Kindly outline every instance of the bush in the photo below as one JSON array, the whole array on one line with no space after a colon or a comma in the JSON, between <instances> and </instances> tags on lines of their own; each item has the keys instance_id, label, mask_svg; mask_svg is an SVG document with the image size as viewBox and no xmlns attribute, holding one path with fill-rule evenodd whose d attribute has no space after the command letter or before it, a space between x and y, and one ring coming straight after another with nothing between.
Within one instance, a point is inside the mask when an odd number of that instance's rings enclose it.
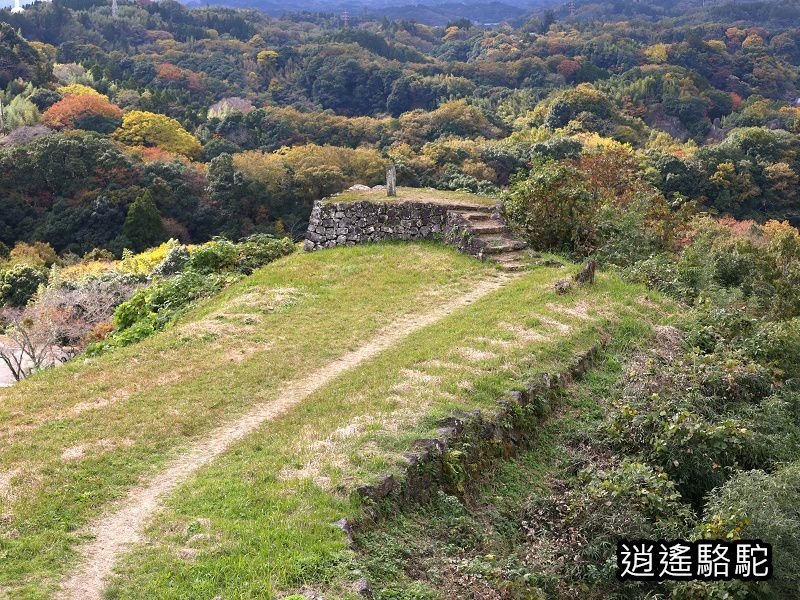
<instances>
[{"instance_id":1,"label":"bush","mask_svg":"<svg viewBox=\"0 0 800 600\"><path fill-rule=\"evenodd\" d=\"M606 469L588 468L579 472L574 486L565 494L534 500L525 510L524 521L528 528L527 537L538 544L544 539L554 544L564 567L564 575L571 579L578 579L590 585L602 586L615 579L616 561L615 552L618 539L672 539L685 537L692 529L694 520L691 510L681 502L681 497L675 485L666 474L643 463L633 460L625 460ZM548 536L550 529L555 533L555 539Z\"/></svg>"},{"instance_id":2,"label":"bush","mask_svg":"<svg viewBox=\"0 0 800 600\"><path fill-rule=\"evenodd\" d=\"M582 174L574 168L552 161L547 161L534 167L527 179L520 180L512 185L503 202L503 210L513 226L519 230L527 243L537 249L581 252L590 247L591 225L594 209L592 195Z\"/></svg>"},{"instance_id":3,"label":"bush","mask_svg":"<svg viewBox=\"0 0 800 600\"><path fill-rule=\"evenodd\" d=\"M254 235L237 244L220 238L196 250L190 256L185 246L172 246L161 263L153 270L153 274L163 278L156 279L149 287L138 290L130 299L117 307L113 320L116 331L113 335L89 348L89 353L95 355L109 348L125 346L139 341L163 329L173 321L195 301L213 295L245 274L293 251L294 247L290 240L285 238L280 240L264 235ZM176 275L168 276L175 270L179 271Z\"/></svg>"},{"instance_id":4,"label":"bush","mask_svg":"<svg viewBox=\"0 0 800 600\"><path fill-rule=\"evenodd\" d=\"M800 317L788 321L774 322L762 322L758 323L753 334L742 342L742 346L749 355L761 361L775 369L782 378L793 379L800 378Z\"/></svg>"},{"instance_id":5,"label":"bush","mask_svg":"<svg viewBox=\"0 0 800 600\"><path fill-rule=\"evenodd\" d=\"M199 273L211 273L234 270L238 256L238 252L234 243L224 239L216 239L216 240L203 246L195 251L191 256L186 266L190 270Z\"/></svg>"},{"instance_id":6,"label":"bush","mask_svg":"<svg viewBox=\"0 0 800 600\"><path fill-rule=\"evenodd\" d=\"M84 263L97 262L111 262L115 260L113 253L106 249L99 248L95 248L83 254L82 260Z\"/></svg>"},{"instance_id":7,"label":"bush","mask_svg":"<svg viewBox=\"0 0 800 600\"><path fill-rule=\"evenodd\" d=\"M130 300L120 305L114 313L114 324L119 331L123 331L143 322L149 323L156 330L160 330L194 300L214 294L232 281L223 275L204 274L188 271L169 279L157 281L148 287L137 291Z\"/></svg>"},{"instance_id":8,"label":"bush","mask_svg":"<svg viewBox=\"0 0 800 600\"><path fill-rule=\"evenodd\" d=\"M605 204L598 212L595 225L599 245L594 254L599 263L627 267L639 261L647 259L660 253L665 250L662 239L654 229L648 225L649 205L646 199L640 198L631 203L624 210Z\"/></svg>"},{"instance_id":9,"label":"bush","mask_svg":"<svg viewBox=\"0 0 800 600\"><path fill-rule=\"evenodd\" d=\"M155 267L152 272L152 276L157 277L167 277L181 272L186 266L190 259L189 249L184 245L171 247L164 260Z\"/></svg>"},{"instance_id":10,"label":"bush","mask_svg":"<svg viewBox=\"0 0 800 600\"><path fill-rule=\"evenodd\" d=\"M187 263L186 268L200 273L210 273L230 271L248 275L256 269L292 252L294 248L292 242L287 238L277 239L265 234L256 234L242 240L238 245L224 239L218 239L200 248L193 253Z\"/></svg>"},{"instance_id":11,"label":"bush","mask_svg":"<svg viewBox=\"0 0 800 600\"><path fill-rule=\"evenodd\" d=\"M712 493L704 513L704 522L700 528L701 537L709 538L760 539L773 545L774 577L767 582L758 584L759 597L780 599L795 597L800 576L800 463L795 462L771 474L758 470L740 473Z\"/></svg>"},{"instance_id":12,"label":"bush","mask_svg":"<svg viewBox=\"0 0 800 600\"><path fill-rule=\"evenodd\" d=\"M255 270L283 256L290 254L294 251L294 245L289 238L277 239L265 234L257 234L246 238L237 245L239 255L237 260L236 269L239 273L250 274Z\"/></svg>"},{"instance_id":13,"label":"bush","mask_svg":"<svg viewBox=\"0 0 800 600\"><path fill-rule=\"evenodd\" d=\"M26 264L18 264L0 275L0 304L17 307L24 307L36 293L40 285L47 283L48 275L40 269Z\"/></svg>"},{"instance_id":14,"label":"bush","mask_svg":"<svg viewBox=\"0 0 800 600\"><path fill-rule=\"evenodd\" d=\"M686 409L672 414L650 444L649 458L661 466L675 481L684 496L692 502L699 503L707 492L725 481L733 469L742 466L752 466L756 452L756 443L753 433L743 421L731 418L711 420Z\"/></svg>"}]
</instances>

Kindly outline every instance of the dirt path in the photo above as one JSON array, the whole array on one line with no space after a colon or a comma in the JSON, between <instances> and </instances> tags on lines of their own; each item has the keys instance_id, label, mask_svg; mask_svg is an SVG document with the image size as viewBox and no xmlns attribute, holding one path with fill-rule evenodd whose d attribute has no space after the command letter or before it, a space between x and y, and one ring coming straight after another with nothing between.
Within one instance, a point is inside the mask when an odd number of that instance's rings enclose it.
<instances>
[{"instance_id":1,"label":"dirt path","mask_svg":"<svg viewBox=\"0 0 800 600\"><path fill-rule=\"evenodd\" d=\"M131 545L140 540L142 531L151 517L160 510L163 499L193 474L227 450L231 445L257 430L264 423L279 416L295 406L345 372L354 368L404 339L412 333L441 319L504 285L511 277L505 274L478 284L466 294L427 313L399 319L386 328L368 343L313 372L303 379L286 383L283 395L267 403L258 405L243 417L211 432L206 438L199 441L185 454L172 461L160 474L143 486L132 490L110 513L93 524L88 531L94 538L80 548L81 561L78 567L62 584L56 598L63 600L101 600L105 580L112 570L117 559Z\"/></svg>"}]
</instances>

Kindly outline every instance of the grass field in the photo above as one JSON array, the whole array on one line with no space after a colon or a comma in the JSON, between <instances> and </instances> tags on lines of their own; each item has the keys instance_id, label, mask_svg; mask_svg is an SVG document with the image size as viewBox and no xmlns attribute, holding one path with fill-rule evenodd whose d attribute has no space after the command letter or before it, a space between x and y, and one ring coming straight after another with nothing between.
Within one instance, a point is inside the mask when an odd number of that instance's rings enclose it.
<instances>
[{"instance_id":1,"label":"grass field","mask_svg":"<svg viewBox=\"0 0 800 600\"><path fill-rule=\"evenodd\" d=\"M388 203L415 202L427 202L437 204L459 204L490 207L498 203L496 198L478 195L467 192L437 190L430 188L397 187L397 196L388 197L385 190L348 190L325 200L326 203L339 202L355 202L366 201Z\"/></svg>"},{"instance_id":2,"label":"grass field","mask_svg":"<svg viewBox=\"0 0 800 600\"><path fill-rule=\"evenodd\" d=\"M271 265L187 314L177 326L140 344L95 359L79 360L0 392L0 593L12 598L48 598L78 559L76 549L86 534L86 526L134 486L154 476L171 459L216 426L237 418L253 406L275 400L305 374L363 345L399 317L425 314L488 280L503 276L493 267L437 245L386 244L293 255ZM349 491L383 471L398 471L411 440L432 435L436 419L458 409L492 407L498 397L532 373L563 365L575 351L588 347L602 334L638 323L642 330L662 316L661 302L640 289L603 274L595 287L559 297L552 292L552 281L565 276L565 269L539 268L511 280L500 289L420 330L338 377L237 444L176 489L146 531L146 539L122 560L105 594L112 598L269 598L314 587L326 588L326 597L348 597L360 573L335 520L359 515L360 508Z\"/></svg>"}]
</instances>

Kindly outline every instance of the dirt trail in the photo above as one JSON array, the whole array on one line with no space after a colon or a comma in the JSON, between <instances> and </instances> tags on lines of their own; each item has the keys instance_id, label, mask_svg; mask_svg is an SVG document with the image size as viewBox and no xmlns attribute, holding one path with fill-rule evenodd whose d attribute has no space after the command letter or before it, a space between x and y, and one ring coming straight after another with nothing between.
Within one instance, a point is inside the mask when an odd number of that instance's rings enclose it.
<instances>
[{"instance_id":1,"label":"dirt trail","mask_svg":"<svg viewBox=\"0 0 800 600\"><path fill-rule=\"evenodd\" d=\"M402 340L414 332L437 321L503 286L512 276L504 275L478 284L466 294L427 313L399 319L386 328L368 343L313 372L303 379L287 383L281 396L267 403L258 405L243 417L214 431L198 442L186 453L170 462L162 472L143 486L133 489L114 510L90 526L89 533L94 538L81 547L79 566L62 584L56 598L63 600L100 600L106 578L112 571L117 558L131 545L140 540L141 534L149 519L160 510L163 498L185 481L194 473L227 450L231 445L257 430L264 423L285 413L343 373L356 367Z\"/></svg>"}]
</instances>

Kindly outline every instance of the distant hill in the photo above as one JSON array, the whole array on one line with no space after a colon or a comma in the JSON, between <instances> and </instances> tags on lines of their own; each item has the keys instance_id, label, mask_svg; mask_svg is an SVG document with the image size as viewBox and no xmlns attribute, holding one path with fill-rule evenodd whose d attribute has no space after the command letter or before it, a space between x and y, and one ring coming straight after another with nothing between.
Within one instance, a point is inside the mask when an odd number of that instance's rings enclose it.
<instances>
[{"instance_id":1,"label":"distant hill","mask_svg":"<svg viewBox=\"0 0 800 600\"><path fill-rule=\"evenodd\" d=\"M520 17L536 6L540 6L546 2L534 0L507 0L484 3L472 2L438 2L434 1L402 4L396 4L390 1L386 2L333 1L314 0L303 4L302 10L313 12L341 12L348 11L355 17L367 15L371 18L407 19L430 25L445 25L450 22L463 18L482 24L496 23ZM218 0L209 3L238 8L254 8L275 16L298 11L298 5L284 0ZM191 7L209 4L200 0L190 0L184 3Z\"/></svg>"},{"instance_id":2,"label":"distant hill","mask_svg":"<svg viewBox=\"0 0 800 600\"><path fill-rule=\"evenodd\" d=\"M458 19L465 18L477 23L485 24L496 23L511 19L520 17L528 12L526 9L502 2L491 2L477 4L451 3L429 6L419 4L415 5L391 6L369 12L371 16L387 17L392 20L412 18L420 22L432 25L445 25Z\"/></svg>"}]
</instances>

